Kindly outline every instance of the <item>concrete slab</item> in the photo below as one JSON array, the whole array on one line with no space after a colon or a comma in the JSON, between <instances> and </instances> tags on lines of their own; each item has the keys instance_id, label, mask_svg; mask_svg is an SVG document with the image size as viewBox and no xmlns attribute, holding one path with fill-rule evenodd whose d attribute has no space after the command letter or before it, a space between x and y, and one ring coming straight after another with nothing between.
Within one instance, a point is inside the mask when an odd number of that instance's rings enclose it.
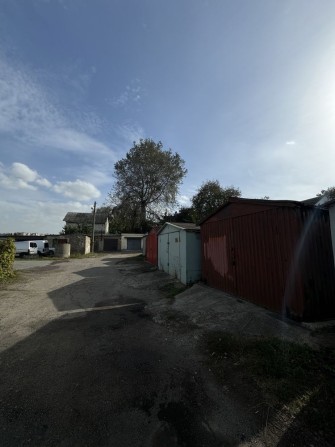
<instances>
[{"instance_id":1,"label":"concrete slab","mask_svg":"<svg viewBox=\"0 0 335 447\"><path fill-rule=\"evenodd\" d=\"M172 304L172 308L188 315L192 323L209 330L220 330L229 332L237 335L261 337L266 336L270 336L278 337L292 341L313 345L317 342L311 336L311 331L306 327L299 323L282 318L281 316L248 302L229 295L220 291L201 284L196 284L177 296L174 303Z\"/></svg>"}]
</instances>

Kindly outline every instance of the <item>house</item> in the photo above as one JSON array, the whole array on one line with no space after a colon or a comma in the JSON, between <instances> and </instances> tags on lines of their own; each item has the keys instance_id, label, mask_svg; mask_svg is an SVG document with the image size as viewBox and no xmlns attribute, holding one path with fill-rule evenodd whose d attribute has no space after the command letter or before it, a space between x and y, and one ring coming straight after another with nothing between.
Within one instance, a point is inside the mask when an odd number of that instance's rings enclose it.
<instances>
[{"instance_id":1,"label":"house","mask_svg":"<svg viewBox=\"0 0 335 447\"><path fill-rule=\"evenodd\" d=\"M68 228L74 228L72 229L83 230L92 229L93 225L93 213L84 213L68 212L63 220ZM95 216L95 233L101 234L108 234L109 230L109 219L107 213L99 213L97 212Z\"/></svg>"},{"instance_id":2,"label":"house","mask_svg":"<svg viewBox=\"0 0 335 447\"><path fill-rule=\"evenodd\" d=\"M201 279L201 256L200 233L200 228L194 224L190 223L185 223L167 222L158 230L158 268L180 280L185 285L191 284Z\"/></svg>"},{"instance_id":3,"label":"house","mask_svg":"<svg viewBox=\"0 0 335 447\"><path fill-rule=\"evenodd\" d=\"M327 319L335 316L335 278L328 210L322 207L307 205L301 202L280 200L266 200L231 198L228 202L201 222L202 270L202 278L208 285L245 299L285 316L297 319L310 320Z\"/></svg>"}]
</instances>

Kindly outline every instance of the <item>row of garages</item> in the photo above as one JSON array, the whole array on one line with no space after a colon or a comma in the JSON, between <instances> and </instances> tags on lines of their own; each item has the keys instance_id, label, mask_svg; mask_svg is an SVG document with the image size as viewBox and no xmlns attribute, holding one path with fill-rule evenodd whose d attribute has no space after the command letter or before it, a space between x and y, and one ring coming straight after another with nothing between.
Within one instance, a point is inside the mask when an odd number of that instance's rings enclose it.
<instances>
[{"instance_id":1,"label":"row of garages","mask_svg":"<svg viewBox=\"0 0 335 447\"><path fill-rule=\"evenodd\" d=\"M97 247L99 251L113 252L114 251L142 251L143 247L143 234L133 233L121 233L123 234L109 235L105 235L101 236L101 246Z\"/></svg>"},{"instance_id":2,"label":"row of garages","mask_svg":"<svg viewBox=\"0 0 335 447\"><path fill-rule=\"evenodd\" d=\"M199 228L193 224L179 223L166 223L160 228L153 229L144 239L144 251L149 262L188 285L200 280L211 286L247 300L281 314L295 319L316 320L335 317L335 271L331 227L335 237L335 205L329 209L306 205L300 202L245 199L232 199L213 214L201 222Z\"/></svg>"}]
</instances>

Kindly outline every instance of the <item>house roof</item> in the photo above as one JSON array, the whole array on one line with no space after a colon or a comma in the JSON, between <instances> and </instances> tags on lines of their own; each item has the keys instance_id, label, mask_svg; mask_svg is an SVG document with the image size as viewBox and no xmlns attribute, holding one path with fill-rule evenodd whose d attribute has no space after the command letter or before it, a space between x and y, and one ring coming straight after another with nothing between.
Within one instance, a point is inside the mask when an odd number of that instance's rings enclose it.
<instances>
[{"instance_id":1,"label":"house roof","mask_svg":"<svg viewBox=\"0 0 335 447\"><path fill-rule=\"evenodd\" d=\"M163 226L161 227L157 233L158 234L168 225L170 225L182 230L189 231L200 231L200 227L193 223L189 223L181 222L182 223L176 222L165 222Z\"/></svg>"},{"instance_id":2,"label":"house roof","mask_svg":"<svg viewBox=\"0 0 335 447\"><path fill-rule=\"evenodd\" d=\"M305 201L281 200L254 199L244 198L238 198L232 197L212 213L200 221L200 225L213 216L218 212L232 203L243 204L256 204L268 206L281 207L289 207L293 208L296 207L311 206L315 206L316 203L313 202L309 203L309 200L313 199L309 199Z\"/></svg>"},{"instance_id":3,"label":"house roof","mask_svg":"<svg viewBox=\"0 0 335 447\"><path fill-rule=\"evenodd\" d=\"M64 218L63 221L70 224L72 223L81 224L91 224L93 221L93 213L82 213L68 212ZM97 224L105 224L108 217L103 213L96 213L95 222Z\"/></svg>"}]
</instances>

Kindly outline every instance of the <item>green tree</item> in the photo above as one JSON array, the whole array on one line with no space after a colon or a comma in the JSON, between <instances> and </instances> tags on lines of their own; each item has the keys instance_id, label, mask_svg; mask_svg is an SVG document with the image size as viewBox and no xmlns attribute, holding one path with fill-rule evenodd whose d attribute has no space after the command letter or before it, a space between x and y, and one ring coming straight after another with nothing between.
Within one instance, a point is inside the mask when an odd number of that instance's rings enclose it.
<instances>
[{"instance_id":1,"label":"green tree","mask_svg":"<svg viewBox=\"0 0 335 447\"><path fill-rule=\"evenodd\" d=\"M321 192L317 194L317 197L322 197L326 195L329 200L335 199L335 186L331 187L329 187L326 189L321 190Z\"/></svg>"},{"instance_id":2,"label":"green tree","mask_svg":"<svg viewBox=\"0 0 335 447\"><path fill-rule=\"evenodd\" d=\"M192 204L194 220L197 223L210 214L226 202L227 202L230 197L240 197L241 193L240 189L233 186L225 187L221 187L221 186L218 180L205 181L198 190L198 191L192 198Z\"/></svg>"},{"instance_id":3,"label":"green tree","mask_svg":"<svg viewBox=\"0 0 335 447\"><path fill-rule=\"evenodd\" d=\"M177 211L173 214L167 214L167 213L162 217L160 221L161 223L170 222L175 222L192 223L194 219L194 211L192 207L182 207Z\"/></svg>"},{"instance_id":4,"label":"green tree","mask_svg":"<svg viewBox=\"0 0 335 447\"><path fill-rule=\"evenodd\" d=\"M88 236L91 236L92 232L92 229L93 225L87 224L79 224L78 226L74 226L65 224L60 233L61 234L84 234Z\"/></svg>"},{"instance_id":5,"label":"green tree","mask_svg":"<svg viewBox=\"0 0 335 447\"><path fill-rule=\"evenodd\" d=\"M143 231L146 226L148 221L158 219L164 208L175 205L179 187L183 179L187 172L184 161L179 154L171 152L171 149L163 150L163 146L160 141L157 143L150 139L141 139L138 143L134 142L132 147L128 152L124 158L115 163L114 168L115 183L108 197L109 205L116 207L121 207L124 211L128 210L130 214L135 213L139 222L139 226Z\"/></svg>"},{"instance_id":6,"label":"green tree","mask_svg":"<svg viewBox=\"0 0 335 447\"><path fill-rule=\"evenodd\" d=\"M113 234L117 233L128 232L141 232L140 224L141 226L140 217L140 212L138 207L133 207L131 202L124 201L118 205L113 208L113 214L110 223L109 228L109 232Z\"/></svg>"}]
</instances>

